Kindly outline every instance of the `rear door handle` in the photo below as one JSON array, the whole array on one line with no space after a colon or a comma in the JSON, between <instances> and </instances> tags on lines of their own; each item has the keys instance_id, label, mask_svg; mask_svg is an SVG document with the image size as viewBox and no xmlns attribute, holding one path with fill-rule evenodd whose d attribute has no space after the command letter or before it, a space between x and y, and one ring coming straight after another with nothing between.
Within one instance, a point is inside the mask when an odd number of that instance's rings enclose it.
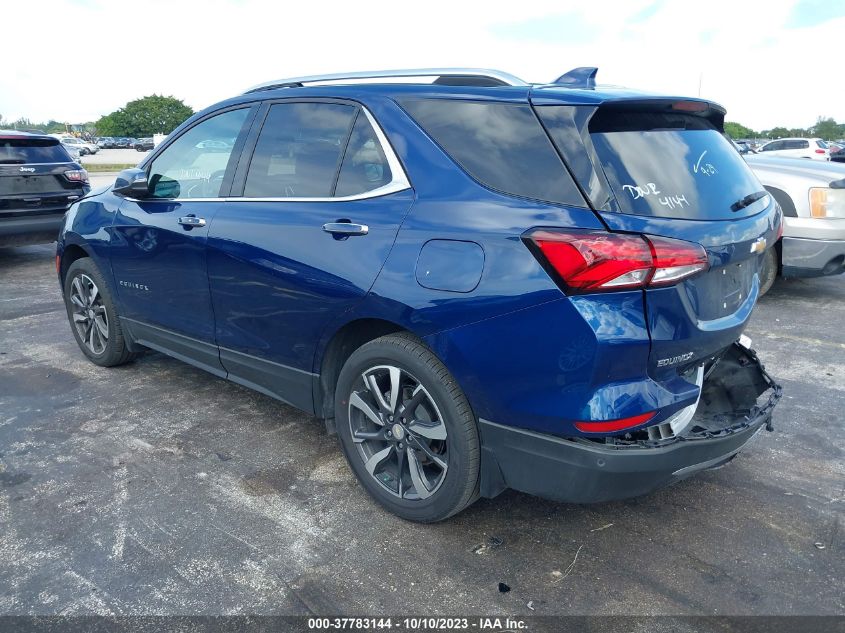
<instances>
[{"instance_id":1,"label":"rear door handle","mask_svg":"<svg viewBox=\"0 0 845 633\"><path fill-rule=\"evenodd\" d=\"M206 224L206 220L203 218L196 217L192 215L188 215L179 218L177 223L183 226L191 228L198 227L204 227Z\"/></svg>"},{"instance_id":2,"label":"rear door handle","mask_svg":"<svg viewBox=\"0 0 845 633\"><path fill-rule=\"evenodd\" d=\"M322 230L337 236L349 236L366 235L369 231L369 227L366 225L347 222L335 222L333 223L327 223L322 226Z\"/></svg>"}]
</instances>

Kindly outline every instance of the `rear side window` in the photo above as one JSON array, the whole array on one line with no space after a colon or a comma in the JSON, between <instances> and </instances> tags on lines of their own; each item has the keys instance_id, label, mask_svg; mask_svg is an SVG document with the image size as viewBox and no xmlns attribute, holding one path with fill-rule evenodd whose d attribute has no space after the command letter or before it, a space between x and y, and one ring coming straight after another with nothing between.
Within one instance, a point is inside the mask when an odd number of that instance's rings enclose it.
<instances>
[{"instance_id":1,"label":"rear side window","mask_svg":"<svg viewBox=\"0 0 845 633\"><path fill-rule=\"evenodd\" d=\"M786 141L786 149L807 149L809 146L809 142L805 140L793 140L791 141Z\"/></svg>"},{"instance_id":2,"label":"rear side window","mask_svg":"<svg viewBox=\"0 0 845 633\"><path fill-rule=\"evenodd\" d=\"M589 123L590 137L600 164L595 167L603 170L622 212L637 215L701 220L730 219L751 215L765 208L766 198L739 209L739 200L763 189L731 142L704 118L686 114L607 110L599 109ZM553 117L556 105L538 108L541 118Z\"/></svg>"},{"instance_id":3,"label":"rear side window","mask_svg":"<svg viewBox=\"0 0 845 633\"><path fill-rule=\"evenodd\" d=\"M337 196L349 196L365 193L386 185L391 182L392 174L384 152L374 130L367 117L363 112L359 111L348 143L338 179L335 194Z\"/></svg>"},{"instance_id":4,"label":"rear side window","mask_svg":"<svg viewBox=\"0 0 845 633\"><path fill-rule=\"evenodd\" d=\"M822 149L828 149L830 145L826 142L822 140L817 140L816 143L817 146Z\"/></svg>"},{"instance_id":5,"label":"rear side window","mask_svg":"<svg viewBox=\"0 0 845 633\"><path fill-rule=\"evenodd\" d=\"M318 103L286 103L272 105L260 133L247 175L244 193L245 197L299 198L306 197L331 197L340 163L357 110L354 106L340 104Z\"/></svg>"},{"instance_id":6,"label":"rear side window","mask_svg":"<svg viewBox=\"0 0 845 633\"><path fill-rule=\"evenodd\" d=\"M61 163L71 162L70 156L57 140L53 139L5 138L0 137L0 164L16 164Z\"/></svg>"},{"instance_id":7,"label":"rear side window","mask_svg":"<svg viewBox=\"0 0 845 633\"><path fill-rule=\"evenodd\" d=\"M407 98L399 103L433 139L473 178L492 189L508 194L569 205L584 206L584 200L529 105L520 104L433 99L412 100Z\"/></svg>"}]
</instances>

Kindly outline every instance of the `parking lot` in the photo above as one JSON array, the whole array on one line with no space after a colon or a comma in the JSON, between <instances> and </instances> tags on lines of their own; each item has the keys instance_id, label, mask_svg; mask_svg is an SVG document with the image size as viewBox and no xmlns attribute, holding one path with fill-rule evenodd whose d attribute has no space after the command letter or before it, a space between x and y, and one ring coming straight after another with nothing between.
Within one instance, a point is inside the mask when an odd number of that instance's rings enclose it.
<instances>
[{"instance_id":1,"label":"parking lot","mask_svg":"<svg viewBox=\"0 0 845 633\"><path fill-rule=\"evenodd\" d=\"M429 526L407 523L381 510L355 482L337 446L320 423L273 400L154 352L116 370L96 367L83 357L70 333L53 268L53 247L48 245L0 250L0 610L5 614L277 614L472 613L501 614L839 614L845 610L842 515L845 493L842 408L845 401L845 277L778 282L757 308L747 332L769 371L783 384L785 396L774 415L775 433L764 433L732 463L645 498L593 506L562 505L511 492L479 502L448 522Z\"/></svg>"},{"instance_id":2,"label":"parking lot","mask_svg":"<svg viewBox=\"0 0 845 633\"><path fill-rule=\"evenodd\" d=\"M97 172L98 166L107 165L121 165L128 164L135 165L145 158L150 152L140 152L134 149L100 149L96 154L88 155L81 158L81 162L86 169L91 172Z\"/></svg>"}]
</instances>

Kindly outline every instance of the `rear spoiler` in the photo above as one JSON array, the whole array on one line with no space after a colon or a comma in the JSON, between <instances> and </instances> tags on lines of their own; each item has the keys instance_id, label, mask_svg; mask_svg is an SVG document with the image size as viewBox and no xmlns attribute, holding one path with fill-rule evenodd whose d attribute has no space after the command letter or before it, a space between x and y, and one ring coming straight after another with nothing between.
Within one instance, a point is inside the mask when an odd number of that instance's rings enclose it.
<instances>
[{"instance_id":1,"label":"rear spoiler","mask_svg":"<svg viewBox=\"0 0 845 633\"><path fill-rule=\"evenodd\" d=\"M674 114L698 117L706 120L714 126L719 132L724 132L724 124L726 111L721 105L701 99L682 99L670 97L664 98L629 99L623 99L612 101L606 101L598 106L597 111L605 114L618 113L635 113Z\"/></svg>"}]
</instances>

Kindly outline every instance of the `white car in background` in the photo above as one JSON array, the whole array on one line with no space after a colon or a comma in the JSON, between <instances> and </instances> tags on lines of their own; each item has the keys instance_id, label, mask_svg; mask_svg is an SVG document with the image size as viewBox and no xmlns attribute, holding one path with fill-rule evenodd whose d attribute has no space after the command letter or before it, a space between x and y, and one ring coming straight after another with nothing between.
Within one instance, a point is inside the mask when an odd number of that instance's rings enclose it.
<instances>
[{"instance_id":1,"label":"white car in background","mask_svg":"<svg viewBox=\"0 0 845 633\"><path fill-rule=\"evenodd\" d=\"M67 135L53 135L61 141L62 145L74 147L78 150L81 156L84 156L90 154L96 154L100 149L97 144L87 142L81 139Z\"/></svg>"},{"instance_id":2,"label":"white car in background","mask_svg":"<svg viewBox=\"0 0 845 633\"><path fill-rule=\"evenodd\" d=\"M784 214L783 236L777 247L766 250L766 260L761 271L761 295L770 288L778 274L784 277L812 277L845 273L845 165L833 162L826 163L757 154L743 157L761 183L780 205Z\"/></svg>"},{"instance_id":3,"label":"white car in background","mask_svg":"<svg viewBox=\"0 0 845 633\"><path fill-rule=\"evenodd\" d=\"M830 153L828 145L823 139L817 138L785 138L768 142L758 149L758 153L773 156L810 159L830 161Z\"/></svg>"}]
</instances>

